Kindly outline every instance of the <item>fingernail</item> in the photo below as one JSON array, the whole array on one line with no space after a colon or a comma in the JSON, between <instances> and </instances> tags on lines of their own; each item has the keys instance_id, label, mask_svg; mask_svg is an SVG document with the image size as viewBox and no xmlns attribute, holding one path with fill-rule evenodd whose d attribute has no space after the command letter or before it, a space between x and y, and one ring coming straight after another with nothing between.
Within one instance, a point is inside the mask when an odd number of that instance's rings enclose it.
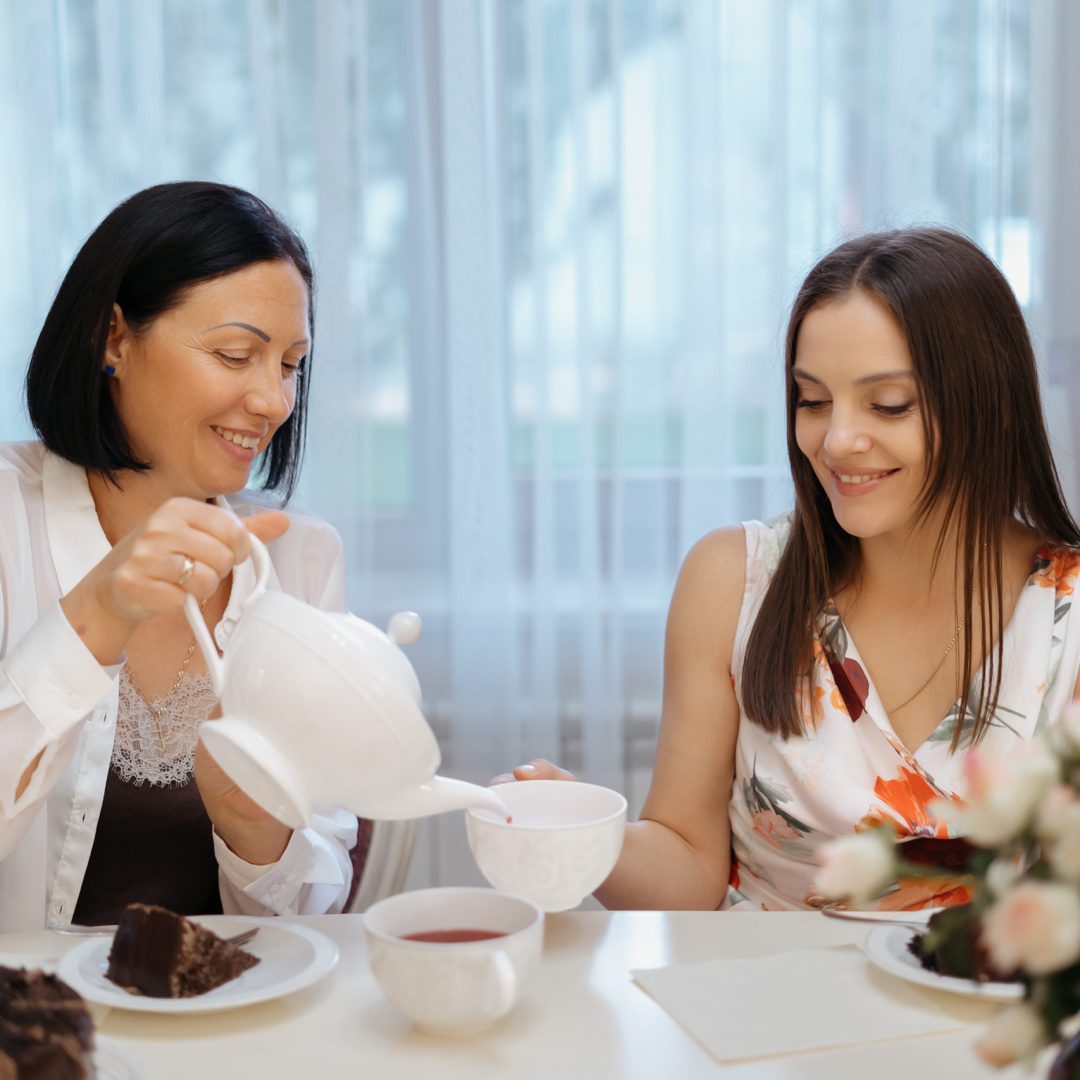
<instances>
[{"instance_id":1,"label":"fingernail","mask_svg":"<svg viewBox=\"0 0 1080 1080\"><path fill-rule=\"evenodd\" d=\"M537 770L536 766L532 764L527 764L521 767L516 771L521 772L535 773Z\"/></svg>"}]
</instances>

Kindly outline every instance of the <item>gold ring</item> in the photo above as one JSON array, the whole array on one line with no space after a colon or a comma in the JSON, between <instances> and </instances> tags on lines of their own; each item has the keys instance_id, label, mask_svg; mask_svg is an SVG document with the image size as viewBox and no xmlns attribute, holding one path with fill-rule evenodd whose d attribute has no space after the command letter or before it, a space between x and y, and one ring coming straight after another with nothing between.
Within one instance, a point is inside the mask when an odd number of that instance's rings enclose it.
<instances>
[{"instance_id":1,"label":"gold ring","mask_svg":"<svg viewBox=\"0 0 1080 1080\"><path fill-rule=\"evenodd\" d=\"M195 567L195 561L188 556L184 556L184 560L182 568L176 583L179 587L183 587L190 579L193 575Z\"/></svg>"}]
</instances>

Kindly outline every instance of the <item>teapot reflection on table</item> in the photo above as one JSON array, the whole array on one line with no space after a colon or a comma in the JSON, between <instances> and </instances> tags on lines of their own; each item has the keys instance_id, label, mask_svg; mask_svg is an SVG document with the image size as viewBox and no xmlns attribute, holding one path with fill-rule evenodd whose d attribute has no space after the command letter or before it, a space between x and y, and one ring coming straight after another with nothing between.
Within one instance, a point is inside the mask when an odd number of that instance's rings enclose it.
<instances>
[{"instance_id":1,"label":"teapot reflection on table","mask_svg":"<svg viewBox=\"0 0 1080 1080\"><path fill-rule=\"evenodd\" d=\"M271 563L265 546L254 535L251 540L256 583L220 658L193 596L185 598L185 613L204 658L222 709L221 718L204 722L199 735L212 757L242 790L271 815L294 829L308 825L314 804L341 806L365 818L387 820L414 818L470 807L486 807L506 818L507 808L492 789L436 775L441 759L438 745L421 709L421 693L416 674L400 647L419 637L420 616L403 612L392 617L386 633L355 615L325 612L286 594L266 589Z\"/></svg>"}]
</instances>

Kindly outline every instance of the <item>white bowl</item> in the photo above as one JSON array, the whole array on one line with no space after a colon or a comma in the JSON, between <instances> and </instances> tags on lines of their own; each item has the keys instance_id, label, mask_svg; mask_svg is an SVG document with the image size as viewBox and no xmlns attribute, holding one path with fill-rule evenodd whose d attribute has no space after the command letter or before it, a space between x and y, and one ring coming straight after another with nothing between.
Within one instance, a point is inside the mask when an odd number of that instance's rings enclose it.
<instances>
[{"instance_id":1,"label":"white bowl","mask_svg":"<svg viewBox=\"0 0 1080 1080\"><path fill-rule=\"evenodd\" d=\"M466 814L467 835L472 853L485 878L498 889L529 898L546 912L572 909L603 882L612 870L621 851L627 816L627 802L621 794L610 789L577 781L539 780L501 784L496 789L512 815L510 823L489 810L472 808Z\"/></svg>"},{"instance_id":2,"label":"white bowl","mask_svg":"<svg viewBox=\"0 0 1080 1080\"><path fill-rule=\"evenodd\" d=\"M363 915L372 972L386 996L421 1029L437 1034L473 1034L490 1026L511 1010L520 995L522 983L538 964L542 948L544 915L535 904L523 898L475 887L441 887L402 893L375 903ZM403 935L450 930L487 930L503 935L485 940L452 943L408 940Z\"/></svg>"}]
</instances>

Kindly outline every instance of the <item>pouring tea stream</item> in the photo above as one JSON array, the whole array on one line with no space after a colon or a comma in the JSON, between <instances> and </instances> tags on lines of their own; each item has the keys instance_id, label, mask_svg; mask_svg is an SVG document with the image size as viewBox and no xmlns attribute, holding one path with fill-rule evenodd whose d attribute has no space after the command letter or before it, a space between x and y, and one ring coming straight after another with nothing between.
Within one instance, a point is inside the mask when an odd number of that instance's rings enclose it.
<instances>
[{"instance_id":1,"label":"pouring tea stream","mask_svg":"<svg viewBox=\"0 0 1080 1080\"><path fill-rule=\"evenodd\" d=\"M414 670L399 646L415 641L420 632L420 617L410 612L393 615L386 633L354 615L324 612L284 593L266 590L271 564L264 544L251 536L256 585L242 606L240 618L219 657L193 595L185 598L185 612L222 707L222 718L204 722L199 735L210 754L239 787L266 811L293 829L308 825L314 804L341 806L365 818L387 820L414 818L470 807L485 807L507 818L508 809L493 789L436 775L442 757L422 710L420 687Z\"/></svg>"}]
</instances>

